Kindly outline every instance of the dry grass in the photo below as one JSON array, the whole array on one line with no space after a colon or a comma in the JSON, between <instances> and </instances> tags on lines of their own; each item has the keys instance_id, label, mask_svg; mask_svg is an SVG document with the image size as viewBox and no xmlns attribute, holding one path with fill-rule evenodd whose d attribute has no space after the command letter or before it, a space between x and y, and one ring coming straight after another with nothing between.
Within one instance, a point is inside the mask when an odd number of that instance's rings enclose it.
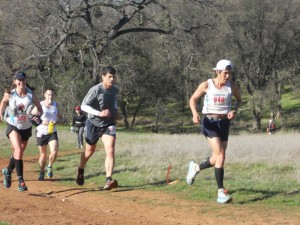
<instances>
[{"instance_id":1,"label":"dry grass","mask_svg":"<svg viewBox=\"0 0 300 225\"><path fill-rule=\"evenodd\" d=\"M163 176L168 166L172 164L173 176L179 179L185 179L187 165L190 160L194 160L199 163L205 158L210 156L211 152L207 140L201 134L179 135L153 134L138 134L118 133L117 154L129 154L132 159L138 161L138 168L149 169L149 179ZM238 163L246 167L252 164L262 163L271 167L291 166L292 170L290 176L300 182L300 159L300 142L299 133L289 133L287 134L277 134L273 135L259 134L231 135L229 138L229 142L227 150L226 165ZM118 167L124 169L127 165L123 166L119 164Z\"/></svg>"},{"instance_id":2,"label":"dry grass","mask_svg":"<svg viewBox=\"0 0 300 225\"><path fill-rule=\"evenodd\" d=\"M299 133L289 133L287 134L278 134L272 135L262 134L250 135L232 136L229 141L228 151L227 158L227 162L255 163L259 162L263 162L272 165L287 165L296 166L300 167L300 142Z\"/></svg>"},{"instance_id":3,"label":"dry grass","mask_svg":"<svg viewBox=\"0 0 300 225\"><path fill-rule=\"evenodd\" d=\"M289 133L287 134L274 134L276 135L258 134L232 135L229 138L227 153L227 162L253 163L262 162L270 164L291 165L300 166L300 142L299 133ZM195 160L202 160L202 158L209 156L211 152L206 139L201 134L179 135L149 134L136 134L118 133L117 149L120 151L126 151L130 152L132 156L139 156L155 158L157 162L159 158L166 160L173 160L177 161L194 159Z\"/></svg>"}]
</instances>

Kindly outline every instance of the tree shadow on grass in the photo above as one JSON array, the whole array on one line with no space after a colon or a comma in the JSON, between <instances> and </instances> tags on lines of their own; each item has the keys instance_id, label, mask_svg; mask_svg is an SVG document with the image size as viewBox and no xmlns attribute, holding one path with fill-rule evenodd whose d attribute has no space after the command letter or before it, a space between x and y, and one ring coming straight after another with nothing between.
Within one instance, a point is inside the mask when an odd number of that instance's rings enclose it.
<instances>
[{"instance_id":1,"label":"tree shadow on grass","mask_svg":"<svg viewBox=\"0 0 300 225\"><path fill-rule=\"evenodd\" d=\"M67 194L63 197L66 198L77 194L81 194L89 192L93 192L100 191L94 188L70 188L66 189L57 191L52 191L44 193L30 193L27 195L39 197L55 198L57 194L64 193L72 192L69 194Z\"/></svg>"},{"instance_id":2,"label":"tree shadow on grass","mask_svg":"<svg viewBox=\"0 0 300 225\"><path fill-rule=\"evenodd\" d=\"M90 174L84 176L85 180L87 180L95 177L104 176L106 175L105 171L101 172L98 172ZM131 168L129 169L125 168L127 169L114 170L113 174L115 175L116 174L126 172L135 172L139 169L137 167L135 168ZM77 172L74 172L74 176L73 177L69 177L61 178L56 179L56 181L63 181L61 182L70 181L74 181L76 180ZM56 170L63 170L63 168L59 168Z\"/></svg>"},{"instance_id":3,"label":"tree shadow on grass","mask_svg":"<svg viewBox=\"0 0 300 225\"><path fill-rule=\"evenodd\" d=\"M295 196L300 193L300 190L289 192L279 191L263 190L255 189L251 189L241 188L243 189L239 189L231 191L230 190L231 194L239 194L239 192L244 193L243 196L248 199L244 199L240 201L237 199L236 198L234 202L238 204L247 204L255 202L262 201L279 196L285 196L290 197Z\"/></svg>"},{"instance_id":4,"label":"tree shadow on grass","mask_svg":"<svg viewBox=\"0 0 300 225\"><path fill-rule=\"evenodd\" d=\"M103 191L104 192L116 192L114 193L120 192L124 192L136 190L140 190L150 188L154 186L159 186L165 184L165 181L159 181L161 182L149 183L135 186L127 185L120 185L116 188L111 190L103 190L103 187L89 188L80 187L74 188L67 188L62 190L46 192L44 193L30 193L27 195L39 197L56 198L58 194L65 193L64 197L62 198L66 198L81 194L88 193Z\"/></svg>"},{"instance_id":5,"label":"tree shadow on grass","mask_svg":"<svg viewBox=\"0 0 300 225\"><path fill-rule=\"evenodd\" d=\"M74 175L73 177L57 178L45 178L45 181L51 181L66 182L75 181L76 179L77 174L74 170ZM96 177L101 176L105 176L105 171L101 172L99 172L91 174L85 175L85 180L87 180ZM116 174L124 172L135 172L139 169L137 168L132 168L130 169L115 170L114 173L115 174ZM29 170L26 172L33 172L37 174L37 178L38 177L39 171L38 169L32 169L34 170ZM53 171L59 171L64 169L64 167L58 167ZM36 179L27 179L27 181L35 181L42 182L44 181L39 181Z\"/></svg>"},{"instance_id":6,"label":"tree shadow on grass","mask_svg":"<svg viewBox=\"0 0 300 225\"><path fill-rule=\"evenodd\" d=\"M134 190L145 189L162 186L166 184L166 180L164 180L156 182L139 184L140 185L123 185L119 184L118 188L116 189L111 190L111 192L121 192L130 191ZM79 190L75 193L73 193L68 196L70 196L88 192L104 191L102 186L94 188L83 188L83 187L64 189L66 190L55 192L58 193L63 192L74 191ZM33 180L31 181L44 182L66 182L74 182L74 186L75 185L76 178L76 174L75 172L73 177L55 178L47 179L47 178L43 181ZM96 173L85 175L85 181L87 181L92 178L101 176L105 176L105 172L99 172L97 173ZM114 173L115 174L126 172L135 172L139 169L137 168L126 169L128 168L125 169L115 170ZM42 193L37 195L41 196L48 196L50 195L46 193ZM54 194L55 193L51 193L49 194Z\"/></svg>"}]
</instances>

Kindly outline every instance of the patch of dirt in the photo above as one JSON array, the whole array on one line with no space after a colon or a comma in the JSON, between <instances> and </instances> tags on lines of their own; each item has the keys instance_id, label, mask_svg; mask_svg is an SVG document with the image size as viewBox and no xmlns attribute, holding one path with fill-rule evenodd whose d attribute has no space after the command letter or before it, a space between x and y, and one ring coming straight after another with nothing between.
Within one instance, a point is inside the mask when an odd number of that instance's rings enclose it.
<instances>
[{"instance_id":1,"label":"patch of dirt","mask_svg":"<svg viewBox=\"0 0 300 225\"><path fill-rule=\"evenodd\" d=\"M101 191L95 187L89 186L78 187L74 182L74 186L64 186L54 180L37 181L37 171L32 170L33 164L38 162L37 159L27 158L24 160L26 184L29 190L26 192L18 192L17 187L16 173L13 173L13 180L11 188L7 189L1 184L0 187L0 220L13 224L38 225L58 224L83 225L105 225L112 224L125 225L146 224L155 225L159 224L164 225L214 225L218 224L227 225L238 224L261 225L269 224L284 225L300 225L300 212L288 212L265 208L259 204L243 205L232 204L220 205L214 202L206 203L195 201L189 201L178 198L174 195L157 192L151 192L144 190L135 190L122 188L122 183L119 188L108 191ZM6 167L8 159L0 159L0 168ZM0 180L2 183L3 177L1 172Z\"/></svg>"}]
</instances>

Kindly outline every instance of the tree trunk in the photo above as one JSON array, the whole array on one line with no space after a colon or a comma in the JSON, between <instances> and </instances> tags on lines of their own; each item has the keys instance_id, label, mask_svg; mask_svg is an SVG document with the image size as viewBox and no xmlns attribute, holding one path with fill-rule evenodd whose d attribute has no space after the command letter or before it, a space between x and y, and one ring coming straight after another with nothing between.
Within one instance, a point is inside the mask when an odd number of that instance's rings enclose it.
<instances>
[{"instance_id":1,"label":"tree trunk","mask_svg":"<svg viewBox=\"0 0 300 225\"><path fill-rule=\"evenodd\" d=\"M253 129L256 130L261 131L261 114L260 109L253 109L252 112L254 121L253 125Z\"/></svg>"},{"instance_id":2,"label":"tree trunk","mask_svg":"<svg viewBox=\"0 0 300 225\"><path fill-rule=\"evenodd\" d=\"M127 114L127 109L128 103L127 101L123 96L122 99L120 103L120 106L122 114L124 119L123 120L125 129L128 129L129 128L129 124Z\"/></svg>"},{"instance_id":3,"label":"tree trunk","mask_svg":"<svg viewBox=\"0 0 300 225\"><path fill-rule=\"evenodd\" d=\"M131 123L131 127L134 125L136 117L138 113L138 112L142 105L145 101L145 97L142 97L136 109L135 110L134 115L133 113L133 118Z\"/></svg>"}]
</instances>

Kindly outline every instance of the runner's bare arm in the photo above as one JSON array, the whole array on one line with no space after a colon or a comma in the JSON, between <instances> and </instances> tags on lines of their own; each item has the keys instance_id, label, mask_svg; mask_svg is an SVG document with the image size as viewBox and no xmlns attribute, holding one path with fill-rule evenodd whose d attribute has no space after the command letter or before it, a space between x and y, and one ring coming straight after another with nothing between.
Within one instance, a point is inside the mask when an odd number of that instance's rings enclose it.
<instances>
[{"instance_id":1,"label":"runner's bare arm","mask_svg":"<svg viewBox=\"0 0 300 225\"><path fill-rule=\"evenodd\" d=\"M200 116L197 111L197 103L198 99L206 93L208 86L208 81L205 81L201 83L191 97L189 101L190 105L190 108L192 112L193 116L193 123L197 124L200 123Z\"/></svg>"},{"instance_id":2,"label":"runner's bare arm","mask_svg":"<svg viewBox=\"0 0 300 225\"><path fill-rule=\"evenodd\" d=\"M238 110L240 107L242 103L242 100L241 95L239 89L237 85L234 81L231 81L231 87L234 98L235 96L236 102L236 103L234 107L231 111L228 112L227 117L227 118L231 120L235 118Z\"/></svg>"},{"instance_id":3,"label":"runner's bare arm","mask_svg":"<svg viewBox=\"0 0 300 225\"><path fill-rule=\"evenodd\" d=\"M2 116L3 118L3 114L9 102L9 94L7 93L5 93L1 101L0 106L0 121L4 120L3 119Z\"/></svg>"}]
</instances>

